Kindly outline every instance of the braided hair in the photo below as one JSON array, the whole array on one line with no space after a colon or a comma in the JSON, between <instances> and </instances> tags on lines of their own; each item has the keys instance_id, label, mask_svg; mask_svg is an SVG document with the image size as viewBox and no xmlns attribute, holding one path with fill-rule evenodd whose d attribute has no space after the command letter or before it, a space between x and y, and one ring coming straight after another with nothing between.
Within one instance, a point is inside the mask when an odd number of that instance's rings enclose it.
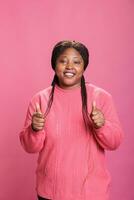
<instances>
[{"instance_id":1,"label":"braided hair","mask_svg":"<svg viewBox=\"0 0 134 200\"><path fill-rule=\"evenodd\" d=\"M89 53L87 48L86 47L86 46L79 42L67 40L65 40L58 42L54 47L52 52L51 61L51 65L54 71L55 71L56 62L58 57L68 48L73 48L77 50L79 52L83 59L84 63L84 70L86 69L89 62ZM83 75L82 74L81 83L81 90L82 106L82 110L83 118L86 130L92 130L92 125L88 115L87 102L87 93L85 83L85 79ZM49 112L53 101L55 86L56 84L59 85L59 81L57 75L55 74L51 84L52 88L51 92L50 93L48 104L45 114L45 118Z\"/></svg>"}]
</instances>

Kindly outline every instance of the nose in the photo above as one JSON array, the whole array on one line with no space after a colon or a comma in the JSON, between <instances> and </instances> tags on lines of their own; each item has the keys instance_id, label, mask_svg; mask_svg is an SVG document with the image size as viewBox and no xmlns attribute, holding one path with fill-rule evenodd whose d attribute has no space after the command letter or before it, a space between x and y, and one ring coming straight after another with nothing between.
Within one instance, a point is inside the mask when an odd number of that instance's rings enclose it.
<instances>
[{"instance_id":1,"label":"nose","mask_svg":"<svg viewBox=\"0 0 134 200\"><path fill-rule=\"evenodd\" d=\"M66 66L66 68L71 69L69 68L73 68L73 64L69 62L68 63Z\"/></svg>"}]
</instances>

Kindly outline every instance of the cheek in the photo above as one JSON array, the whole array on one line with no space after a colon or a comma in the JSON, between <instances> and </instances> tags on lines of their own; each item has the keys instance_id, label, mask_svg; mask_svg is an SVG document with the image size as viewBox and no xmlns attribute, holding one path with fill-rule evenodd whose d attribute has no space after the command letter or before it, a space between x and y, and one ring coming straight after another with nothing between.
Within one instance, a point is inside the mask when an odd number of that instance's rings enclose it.
<instances>
[{"instance_id":1,"label":"cheek","mask_svg":"<svg viewBox=\"0 0 134 200\"><path fill-rule=\"evenodd\" d=\"M65 68L61 65L57 65L59 66L56 66L55 71L56 72L59 74L59 73L63 73L64 69Z\"/></svg>"},{"instance_id":2,"label":"cheek","mask_svg":"<svg viewBox=\"0 0 134 200\"><path fill-rule=\"evenodd\" d=\"M81 76L81 74L82 76L84 72L83 68L81 69L77 69L77 74Z\"/></svg>"}]
</instances>

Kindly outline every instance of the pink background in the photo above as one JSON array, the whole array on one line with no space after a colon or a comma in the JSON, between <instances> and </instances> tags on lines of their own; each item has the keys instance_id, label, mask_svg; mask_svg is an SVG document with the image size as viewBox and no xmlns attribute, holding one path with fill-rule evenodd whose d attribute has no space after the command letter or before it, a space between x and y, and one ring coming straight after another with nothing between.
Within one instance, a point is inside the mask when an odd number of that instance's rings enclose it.
<instances>
[{"instance_id":1,"label":"pink background","mask_svg":"<svg viewBox=\"0 0 134 200\"><path fill-rule=\"evenodd\" d=\"M54 74L50 62L52 48L59 40L70 39L77 40L84 43L89 49L90 55L90 64L85 73L86 80L103 88L110 92L113 96L119 117L125 133L125 137L121 146L115 151L106 151L108 166L112 176L111 200L134 200L134 192L133 188L134 182L133 176L134 162L133 154L134 150L133 139L134 141L133 128L134 107L133 105L134 97L133 90L134 84L133 80L134 66L134 44L133 40L134 34L134 0L116 0L108 1L92 0L72 1L73 0L63 1L59 0L55 1L51 0L47 1L43 0L1 0L0 4L0 95L1 100L0 107L1 114L0 121L0 127L1 131L0 138L0 200L16 199L23 200L32 200L36 199L35 186L35 174L37 155L25 153L20 144L18 135L23 125L29 100L36 92L50 85Z\"/></svg>"}]
</instances>

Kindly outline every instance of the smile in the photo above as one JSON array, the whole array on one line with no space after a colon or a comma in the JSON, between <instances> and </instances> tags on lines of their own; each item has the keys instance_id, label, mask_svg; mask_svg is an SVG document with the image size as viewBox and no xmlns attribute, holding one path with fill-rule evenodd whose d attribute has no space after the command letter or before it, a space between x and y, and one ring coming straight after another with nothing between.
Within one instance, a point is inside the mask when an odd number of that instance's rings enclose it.
<instances>
[{"instance_id":1,"label":"smile","mask_svg":"<svg viewBox=\"0 0 134 200\"><path fill-rule=\"evenodd\" d=\"M71 78L75 76L75 74L70 72L65 72L64 75L66 77Z\"/></svg>"}]
</instances>

